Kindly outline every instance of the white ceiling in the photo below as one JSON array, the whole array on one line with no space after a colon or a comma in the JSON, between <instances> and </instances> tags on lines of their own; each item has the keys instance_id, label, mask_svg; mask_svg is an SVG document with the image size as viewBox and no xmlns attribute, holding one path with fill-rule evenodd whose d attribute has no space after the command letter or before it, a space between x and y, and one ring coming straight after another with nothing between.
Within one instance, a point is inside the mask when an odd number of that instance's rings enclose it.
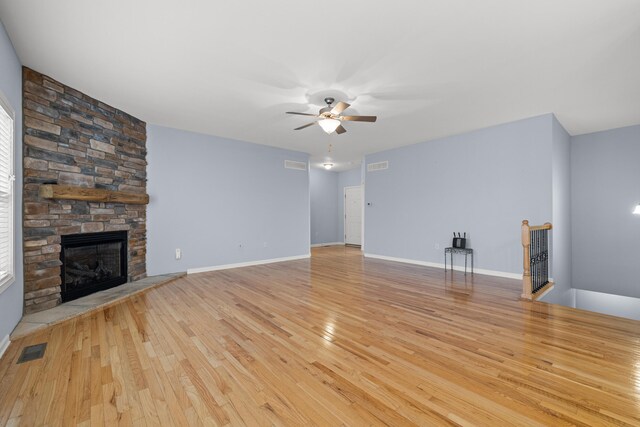
<instances>
[{"instance_id":1,"label":"white ceiling","mask_svg":"<svg viewBox=\"0 0 640 427\"><path fill-rule=\"evenodd\" d=\"M214 1L122 0L100 1L75 0L0 0L0 16L24 64L151 123L308 152L319 163L329 158L343 170L359 163L361 155L553 111L572 135L640 123L640 0L429 0L381 2L358 0L325 1L277 0ZM344 94L336 99L352 103L351 114L378 115L378 123L346 123L347 134L326 136L318 126L299 131L291 130L307 122L305 117L284 115L285 111L316 112L326 93Z\"/></svg>"}]
</instances>

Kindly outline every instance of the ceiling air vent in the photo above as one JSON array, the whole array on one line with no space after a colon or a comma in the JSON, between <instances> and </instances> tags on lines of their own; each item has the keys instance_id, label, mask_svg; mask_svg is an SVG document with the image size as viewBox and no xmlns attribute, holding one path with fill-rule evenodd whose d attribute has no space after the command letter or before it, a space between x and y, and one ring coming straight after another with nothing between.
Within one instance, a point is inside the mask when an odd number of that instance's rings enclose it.
<instances>
[{"instance_id":1,"label":"ceiling air vent","mask_svg":"<svg viewBox=\"0 0 640 427\"><path fill-rule=\"evenodd\" d=\"M304 162L288 160L285 160L284 165L284 167L288 169L303 170L307 170L307 164Z\"/></svg>"},{"instance_id":2,"label":"ceiling air vent","mask_svg":"<svg viewBox=\"0 0 640 427\"><path fill-rule=\"evenodd\" d=\"M389 169L388 168L388 161L385 161L381 162L371 163L367 165L367 172L371 172Z\"/></svg>"}]
</instances>

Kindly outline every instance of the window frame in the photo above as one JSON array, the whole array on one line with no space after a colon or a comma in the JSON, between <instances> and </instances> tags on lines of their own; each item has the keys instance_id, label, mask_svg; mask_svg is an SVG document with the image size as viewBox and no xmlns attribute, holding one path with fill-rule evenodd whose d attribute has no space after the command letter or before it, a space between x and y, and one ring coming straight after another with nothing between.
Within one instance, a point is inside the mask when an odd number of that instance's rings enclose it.
<instances>
[{"instance_id":1,"label":"window frame","mask_svg":"<svg viewBox=\"0 0 640 427\"><path fill-rule=\"evenodd\" d=\"M9 266L10 270L6 276L0 279L0 294L10 287L15 281L15 252L16 248L15 235L15 183L16 179L15 172L16 123L16 118L15 111L2 91L0 89L0 106L8 115L11 119L11 132L9 144L9 169L10 173L9 188L9 229L8 233L9 247Z\"/></svg>"}]
</instances>

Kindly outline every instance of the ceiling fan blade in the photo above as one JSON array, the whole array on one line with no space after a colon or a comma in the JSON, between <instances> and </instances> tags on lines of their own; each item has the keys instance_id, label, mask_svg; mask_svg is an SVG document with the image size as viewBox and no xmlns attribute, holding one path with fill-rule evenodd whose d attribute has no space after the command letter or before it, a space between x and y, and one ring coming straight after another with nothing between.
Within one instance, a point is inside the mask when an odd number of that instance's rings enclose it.
<instances>
[{"instance_id":1,"label":"ceiling fan blade","mask_svg":"<svg viewBox=\"0 0 640 427\"><path fill-rule=\"evenodd\" d=\"M305 113L295 112L286 112L286 114L300 115L307 116L318 117L318 115L316 114Z\"/></svg>"},{"instance_id":2,"label":"ceiling fan blade","mask_svg":"<svg viewBox=\"0 0 640 427\"><path fill-rule=\"evenodd\" d=\"M376 122L377 118L377 116L341 116L341 119L345 121L352 121L371 122Z\"/></svg>"},{"instance_id":3,"label":"ceiling fan blade","mask_svg":"<svg viewBox=\"0 0 640 427\"><path fill-rule=\"evenodd\" d=\"M340 101L331 109L331 114L335 115L339 115L340 114L350 106L350 104Z\"/></svg>"},{"instance_id":4,"label":"ceiling fan blade","mask_svg":"<svg viewBox=\"0 0 640 427\"><path fill-rule=\"evenodd\" d=\"M295 130L300 130L316 124L318 122L312 122L307 124L294 129Z\"/></svg>"},{"instance_id":5,"label":"ceiling fan blade","mask_svg":"<svg viewBox=\"0 0 640 427\"><path fill-rule=\"evenodd\" d=\"M339 125L335 130L335 131L337 134L341 134L347 132L347 130L341 125Z\"/></svg>"}]
</instances>

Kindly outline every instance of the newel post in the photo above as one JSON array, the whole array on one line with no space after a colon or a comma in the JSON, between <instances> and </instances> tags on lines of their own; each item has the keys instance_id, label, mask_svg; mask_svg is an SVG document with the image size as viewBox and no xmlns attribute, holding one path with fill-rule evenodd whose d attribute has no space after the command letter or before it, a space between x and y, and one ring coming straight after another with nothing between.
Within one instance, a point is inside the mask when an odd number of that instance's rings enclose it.
<instances>
[{"instance_id":1,"label":"newel post","mask_svg":"<svg viewBox=\"0 0 640 427\"><path fill-rule=\"evenodd\" d=\"M528 220L523 220L521 230L521 237L523 249L523 266L524 270L523 275L523 288L522 297L523 299L532 300L532 286L530 264L530 228Z\"/></svg>"}]
</instances>

